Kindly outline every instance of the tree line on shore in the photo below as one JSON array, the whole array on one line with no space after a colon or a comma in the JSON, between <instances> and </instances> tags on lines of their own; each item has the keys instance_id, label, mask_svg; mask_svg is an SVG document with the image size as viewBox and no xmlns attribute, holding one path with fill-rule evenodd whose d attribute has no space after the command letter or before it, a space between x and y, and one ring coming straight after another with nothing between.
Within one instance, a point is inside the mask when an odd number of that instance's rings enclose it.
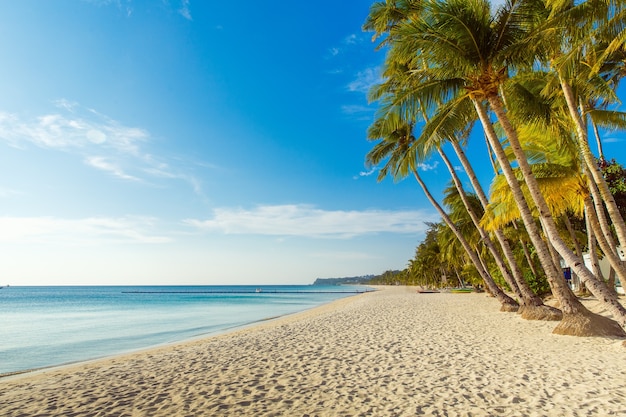
<instances>
[{"instance_id":1,"label":"tree line on shore","mask_svg":"<svg viewBox=\"0 0 626 417\"><path fill-rule=\"evenodd\" d=\"M526 319L559 321L554 333L626 337L626 311L610 280L626 283L626 272L620 248L626 248L626 225L624 221L624 170L618 163L605 157L602 146L603 132L626 127L626 113L618 111L618 86L626 71L626 1L508 0L496 7L487 0L386 0L373 3L363 29L374 33L378 49L386 53L381 82L370 89L370 100L378 104L377 114L367 133L374 144L365 159L369 166L379 168L379 181L388 176L398 181L412 175L440 215L443 222L429 225L426 237L401 277L408 281L439 285L442 278L482 284L500 303L503 311L519 312ZM442 202L437 201L420 175L420 165L437 154L450 173L451 183ZM600 302L611 317L589 312L569 285L563 266ZM489 193L481 187L472 164L489 162L495 172ZM470 161L465 151L479 142L486 142L488 151L480 161ZM449 155L455 155L472 187L469 191ZM599 257L607 259L612 272L605 278L598 267ZM559 309L544 304L542 296L549 292L558 302ZM585 264L582 252L588 251L591 260ZM590 149L592 140L597 144L597 155Z\"/></svg>"}]
</instances>

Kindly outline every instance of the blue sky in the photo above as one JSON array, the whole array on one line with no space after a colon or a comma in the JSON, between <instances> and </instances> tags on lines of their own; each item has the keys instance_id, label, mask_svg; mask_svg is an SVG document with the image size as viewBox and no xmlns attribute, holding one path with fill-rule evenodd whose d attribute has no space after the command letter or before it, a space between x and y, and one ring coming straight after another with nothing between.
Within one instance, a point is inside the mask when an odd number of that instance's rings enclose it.
<instances>
[{"instance_id":1,"label":"blue sky","mask_svg":"<svg viewBox=\"0 0 626 417\"><path fill-rule=\"evenodd\" d=\"M383 54L375 51L370 34L360 31L372 1L361 0L302 2L221 2L205 0L24 0L0 3L0 242L0 285L71 284L309 284L317 277L353 276L404 268L423 236L424 222L439 220L413 180L376 182L376 172L364 167L364 156L371 147L365 136L375 108L367 103L366 89L377 80ZM423 167L425 180L437 191L449 182L442 165L433 160Z\"/></svg>"}]
</instances>

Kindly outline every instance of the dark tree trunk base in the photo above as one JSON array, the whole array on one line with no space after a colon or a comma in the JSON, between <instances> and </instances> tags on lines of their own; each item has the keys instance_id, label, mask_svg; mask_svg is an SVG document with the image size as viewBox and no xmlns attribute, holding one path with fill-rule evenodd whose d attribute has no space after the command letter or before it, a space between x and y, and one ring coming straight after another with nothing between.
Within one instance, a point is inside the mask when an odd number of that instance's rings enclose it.
<instances>
[{"instance_id":1,"label":"dark tree trunk base","mask_svg":"<svg viewBox=\"0 0 626 417\"><path fill-rule=\"evenodd\" d=\"M553 307L541 304L543 305L529 305L531 306L523 305L521 306L518 312L523 319L530 320L555 321L561 321L563 317L562 311L558 309Z\"/></svg>"},{"instance_id":2,"label":"dark tree trunk base","mask_svg":"<svg viewBox=\"0 0 626 417\"><path fill-rule=\"evenodd\" d=\"M501 304L500 312L517 312L520 306L517 303L513 302L505 302Z\"/></svg>"},{"instance_id":3,"label":"dark tree trunk base","mask_svg":"<svg viewBox=\"0 0 626 417\"><path fill-rule=\"evenodd\" d=\"M615 321L606 317L595 314L587 311L576 314L563 314L563 318L553 331L554 334L578 336L590 337L594 336L603 337L616 337L621 338L626 337L626 333L622 327Z\"/></svg>"}]
</instances>

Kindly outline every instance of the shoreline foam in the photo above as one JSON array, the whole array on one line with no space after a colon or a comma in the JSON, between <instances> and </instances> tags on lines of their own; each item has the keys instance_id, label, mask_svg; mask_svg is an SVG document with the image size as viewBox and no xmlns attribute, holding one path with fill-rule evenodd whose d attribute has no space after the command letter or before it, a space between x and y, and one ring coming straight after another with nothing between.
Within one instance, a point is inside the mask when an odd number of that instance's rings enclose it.
<instances>
[{"instance_id":1,"label":"shoreline foam","mask_svg":"<svg viewBox=\"0 0 626 417\"><path fill-rule=\"evenodd\" d=\"M515 314L498 312L498 302L484 294L417 294L414 289L399 287L340 299L319 307L217 336L79 364L0 379L0 414L7 416L46 415L210 416L214 415L405 416L425 415L502 416L622 415L626 409L626 353L621 340L551 335L555 323L525 321Z\"/></svg>"}]
</instances>

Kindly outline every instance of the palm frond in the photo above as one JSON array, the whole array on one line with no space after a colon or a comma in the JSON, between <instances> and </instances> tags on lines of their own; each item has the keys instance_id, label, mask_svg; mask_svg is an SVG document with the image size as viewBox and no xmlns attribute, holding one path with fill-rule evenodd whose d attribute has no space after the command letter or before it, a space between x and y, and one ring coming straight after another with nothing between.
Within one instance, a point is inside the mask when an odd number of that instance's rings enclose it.
<instances>
[{"instance_id":1,"label":"palm frond","mask_svg":"<svg viewBox=\"0 0 626 417\"><path fill-rule=\"evenodd\" d=\"M617 130L620 129L626 129L626 112L613 111L609 110L593 109L588 112L588 114L594 123L604 128Z\"/></svg>"}]
</instances>

